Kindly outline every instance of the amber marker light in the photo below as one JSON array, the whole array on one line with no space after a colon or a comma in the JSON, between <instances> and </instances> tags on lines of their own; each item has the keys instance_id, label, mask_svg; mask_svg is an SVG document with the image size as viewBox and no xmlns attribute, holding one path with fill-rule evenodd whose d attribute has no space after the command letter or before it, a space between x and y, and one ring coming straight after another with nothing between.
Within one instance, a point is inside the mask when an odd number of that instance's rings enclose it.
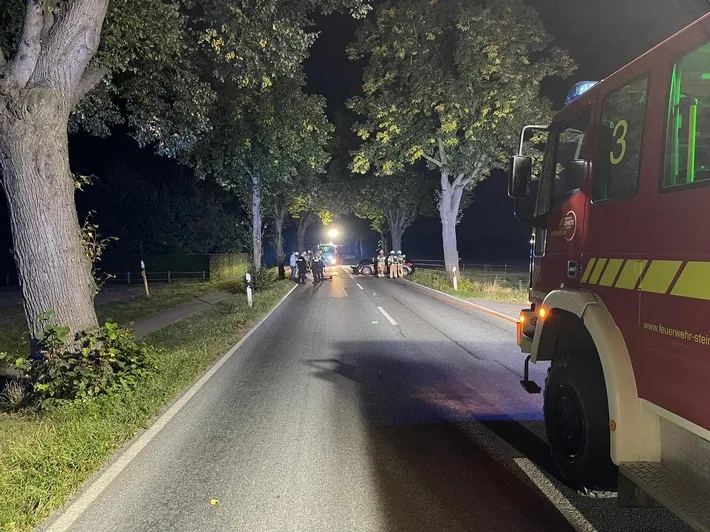
<instances>
[{"instance_id":1,"label":"amber marker light","mask_svg":"<svg viewBox=\"0 0 710 532\"><path fill-rule=\"evenodd\" d=\"M539 310L539 317L542 319L544 319L547 313L547 312L542 306Z\"/></svg>"}]
</instances>

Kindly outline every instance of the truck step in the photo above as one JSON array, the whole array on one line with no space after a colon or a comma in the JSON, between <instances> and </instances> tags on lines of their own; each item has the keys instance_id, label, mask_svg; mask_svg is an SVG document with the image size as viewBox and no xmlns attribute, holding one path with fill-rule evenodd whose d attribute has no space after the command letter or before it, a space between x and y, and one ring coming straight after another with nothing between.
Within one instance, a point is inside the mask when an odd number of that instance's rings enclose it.
<instances>
[{"instance_id":1,"label":"truck step","mask_svg":"<svg viewBox=\"0 0 710 532\"><path fill-rule=\"evenodd\" d=\"M620 464L619 473L644 491L654 499L668 508L695 530L705 532L710 532L710 495L705 491L674 472L662 463L650 462L632 462ZM620 490L620 500L622 495Z\"/></svg>"}]
</instances>

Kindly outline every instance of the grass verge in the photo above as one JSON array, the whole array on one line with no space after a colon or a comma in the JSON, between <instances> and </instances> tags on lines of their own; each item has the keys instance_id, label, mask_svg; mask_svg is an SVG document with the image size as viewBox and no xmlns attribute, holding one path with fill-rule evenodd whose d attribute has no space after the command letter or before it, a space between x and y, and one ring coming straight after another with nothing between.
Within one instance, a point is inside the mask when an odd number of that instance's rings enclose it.
<instances>
[{"instance_id":1,"label":"grass verge","mask_svg":"<svg viewBox=\"0 0 710 532\"><path fill-rule=\"evenodd\" d=\"M442 272L422 269L418 269L415 273L407 277L410 281L465 299L471 298L514 303L528 303L528 286L521 283L515 284L504 280L467 277L461 278L458 283L458 290L455 291Z\"/></svg>"},{"instance_id":2,"label":"grass verge","mask_svg":"<svg viewBox=\"0 0 710 532\"><path fill-rule=\"evenodd\" d=\"M129 393L112 394L89 401L72 403L53 408L42 414L0 414L0 492L2 496L0 507L0 530L23 531L38 525L55 509L61 506L68 497L122 445L132 437L181 391L191 384L217 359L233 345L291 289L289 281L279 281L255 295L253 309L248 307L244 296L236 295L203 312L148 336L146 340L159 349L156 372Z\"/></svg>"},{"instance_id":3,"label":"grass verge","mask_svg":"<svg viewBox=\"0 0 710 532\"><path fill-rule=\"evenodd\" d=\"M186 281L187 282L175 282L170 284L158 285L151 290L151 296L140 295L115 301L98 302L96 306L97 315L101 323L109 319L127 327L138 318L162 311L176 305L222 289L223 283ZM27 351L29 344L28 333L23 319L0 327L0 352L20 353Z\"/></svg>"}]
</instances>

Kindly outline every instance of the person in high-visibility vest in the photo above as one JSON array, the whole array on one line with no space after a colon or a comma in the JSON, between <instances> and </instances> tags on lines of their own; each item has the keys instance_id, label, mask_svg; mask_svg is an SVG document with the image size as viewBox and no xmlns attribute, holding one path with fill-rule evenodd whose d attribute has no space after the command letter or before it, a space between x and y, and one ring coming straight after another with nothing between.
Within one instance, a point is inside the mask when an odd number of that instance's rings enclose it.
<instances>
[{"instance_id":1,"label":"person in high-visibility vest","mask_svg":"<svg viewBox=\"0 0 710 532\"><path fill-rule=\"evenodd\" d=\"M393 249L389 254L387 262L389 269L389 277L394 280L398 275L397 258Z\"/></svg>"},{"instance_id":2,"label":"person in high-visibility vest","mask_svg":"<svg viewBox=\"0 0 710 532\"><path fill-rule=\"evenodd\" d=\"M399 251L398 249L396 256L397 262L398 275L399 279L404 277L404 272L405 256L400 249Z\"/></svg>"},{"instance_id":3,"label":"person in high-visibility vest","mask_svg":"<svg viewBox=\"0 0 710 532\"><path fill-rule=\"evenodd\" d=\"M376 258L376 263L377 275L379 279L385 275L386 259L383 250L379 250L378 256Z\"/></svg>"}]
</instances>

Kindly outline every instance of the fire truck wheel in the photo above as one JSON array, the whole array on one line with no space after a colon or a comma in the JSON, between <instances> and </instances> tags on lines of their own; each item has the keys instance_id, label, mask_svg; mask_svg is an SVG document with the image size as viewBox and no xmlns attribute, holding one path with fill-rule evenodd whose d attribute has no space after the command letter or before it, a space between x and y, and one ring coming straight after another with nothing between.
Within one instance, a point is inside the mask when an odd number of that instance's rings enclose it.
<instances>
[{"instance_id":1,"label":"fire truck wheel","mask_svg":"<svg viewBox=\"0 0 710 532\"><path fill-rule=\"evenodd\" d=\"M595 351L566 351L557 354L548 373L545 390L544 411L547 434L552 454L564 480L575 488L585 487L594 490L613 490L616 486L618 470L610 458L609 417L605 383L600 362Z\"/></svg>"}]
</instances>

